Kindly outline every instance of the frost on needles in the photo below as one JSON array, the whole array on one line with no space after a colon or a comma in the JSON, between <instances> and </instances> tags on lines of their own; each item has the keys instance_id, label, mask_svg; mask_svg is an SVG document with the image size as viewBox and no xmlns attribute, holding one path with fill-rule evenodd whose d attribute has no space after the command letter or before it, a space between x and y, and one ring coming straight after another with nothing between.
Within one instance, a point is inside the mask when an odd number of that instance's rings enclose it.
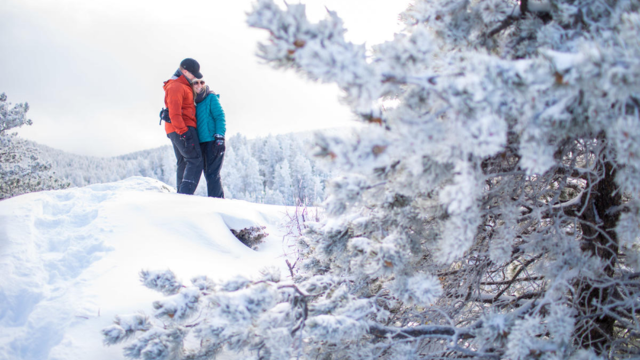
<instances>
[{"instance_id":1,"label":"frost on needles","mask_svg":"<svg viewBox=\"0 0 640 360\"><path fill-rule=\"evenodd\" d=\"M199 321L173 320L156 331L180 335L154 335L153 341L180 359L210 359L218 349L241 351L256 359L431 359L454 358L495 359L619 359L640 357L640 254L640 39L639 1L472 1L454 0L414 1L400 17L407 27L390 42L374 46L369 56L364 46L346 42L342 21L333 11L320 23L309 23L302 4L280 7L270 0L258 0L248 15L248 25L268 31L269 40L259 45L259 57L276 68L291 69L312 80L337 84L344 92L343 100L365 124L353 137L317 135L315 153L337 172L325 191L328 218L320 223L308 223L306 233L299 238L299 259L288 281L237 279L231 282L198 287ZM184 336L197 336L200 347L172 352L183 347ZM149 331L134 341L151 343ZM171 359L151 354L144 359ZM180 304L196 296L181 296Z\"/></svg>"}]
</instances>

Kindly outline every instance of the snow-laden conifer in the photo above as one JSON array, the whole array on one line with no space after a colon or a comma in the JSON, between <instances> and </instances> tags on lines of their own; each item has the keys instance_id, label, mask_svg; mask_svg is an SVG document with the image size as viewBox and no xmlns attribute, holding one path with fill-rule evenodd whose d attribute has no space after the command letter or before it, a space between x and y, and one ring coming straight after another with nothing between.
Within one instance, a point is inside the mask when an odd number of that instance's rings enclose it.
<instances>
[{"instance_id":1,"label":"snow-laden conifer","mask_svg":"<svg viewBox=\"0 0 640 360\"><path fill-rule=\"evenodd\" d=\"M69 183L58 178L51 172L51 166L48 162L39 160L39 151L23 140L16 137L16 134L8 132L24 125L32 125L32 121L25 116L29 108L27 103L13 105L7 101L7 94L1 93L0 99L0 199L6 198L30 192L68 187Z\"/></svg>"},{"instance_id":2,"label":"snow-laden conifer","mask_svg":"<svg viewBox=\"0 0 640 360\"><path fill-rule=\"evenodd\" d=\"M634 334L640 330L635 312L639 287L636 274L638 241L638 166L635 130L639 127L640 43L637 39L639 5L634 1L594 2L415 1L401 16L407 28L392 41L373 47L370 57L358 46L345 41L343 22L332 12L319 24L307 21L303 5L288 5L283 9L270 0L259 0L248 18L249 25L269 31L269 41L260 45L258 55L276 68L291 68L313 80L335 83L344 91L344 101L367 125L355 137L317 136L316 154L342 173L328 185L326 205L330 218L320 226L313 226L301 242L302 262L297 280L302 285L320 275L332 275L336 283L349 279L347 302L376 298L368 319L372 322L378 306L395 314L392 323L372 324L348 358L380 349L375 357L392 357L382 349L413 343L416 357L527 358L533 356L570 357L589 351L607 357L638 356ZM306 343L331 341L319 335ZM428 340L433 335L448 342Z\"/></svg>"}]
</instances>

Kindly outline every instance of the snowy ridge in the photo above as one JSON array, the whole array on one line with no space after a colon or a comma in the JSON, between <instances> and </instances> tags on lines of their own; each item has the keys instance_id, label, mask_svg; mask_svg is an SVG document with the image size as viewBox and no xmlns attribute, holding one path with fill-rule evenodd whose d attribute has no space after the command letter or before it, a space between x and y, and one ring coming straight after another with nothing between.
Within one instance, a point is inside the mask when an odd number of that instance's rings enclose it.
<instances>
[{"instance_id":1,"label":"snowy ridge","mask_svg":"<svg viewBox=\"0 0 640 360\"><path fill-rule=\"evenodd\" d=\"M279 205L294 205L299 202L309 204L320 203L324 197L324 181L330 177L330 170L320 167L313 157L307 154L307 145L313 140L313 133L304 132L250 139L238 134L228 138L224 163L221 174L226 198L244 200L256 203L263 203ZM59 177L78 187L99 183L115 182L133 176L149 177L175 187L176 175L176 160L173 148L169 145L114 157L105 158L72 154L30 141L22 141L26 144L38 149L42 160L52 165L52 170ZM206 182L202 176L195 195L206 196ZM348 129L323 130L324 134L334 134L348 133Z\"/></svg>"},{"instance_id":2,"label":"snowy ridge","mask_svg":"<svg viewBox=\"0 0 640 360\"><path fill-rule=\"evenodd\" d=\"M120 346L104 348L99 330L113 323L114 315L139 312L151 313L151 303L159 298L158 294L142 286L138 275L141 269L158 270L172 269L183 280L198 275L206 275L214 279L227 279L238 275L255 276L262 267L275 265L285 270L283 238L278 226L287 212L285 207L253 204L247 202L180 195L167 185L149 178L133 177L116 183L98 184L80 188L27 194L0 202L0 271L4 276L0 277L0 360L27 359L123 359ZM269 234L257 252L249 249L234 237L229 229L239 229L250 226L266 226Z\"/></svg>"}]
</instances>

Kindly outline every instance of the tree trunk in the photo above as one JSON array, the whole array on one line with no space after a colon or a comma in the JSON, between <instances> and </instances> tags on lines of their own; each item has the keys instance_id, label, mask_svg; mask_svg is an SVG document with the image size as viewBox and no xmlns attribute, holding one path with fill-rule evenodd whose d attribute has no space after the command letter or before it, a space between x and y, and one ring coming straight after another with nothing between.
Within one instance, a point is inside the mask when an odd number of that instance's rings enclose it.
<instances>
[{"instance_id":1,"label":"tree trunk","mask_svg":"<svg viewBox=\"0 0 640 360\"><path fill-rule=\"evenodd\" d=\"M618 240L615 230L619 217L619 211L612 211L621 204L621 195L615 182L616 169L611 160L604 155L596 166L598 175L597 179L590 179L587 184L587 189L591 186L591 192L586 191L582 204L584 211L580 217L582 232L582 242L581 247L584 252L601 259L604 265L603 270L607 277L613 276L618 254ZM603 354L608 348L613 337L615 319L603 313L602 309L615 291L615 287L596 287L593 281L589 279L584 279L576 284L576 296L578 308L580 315L585 317L586 321L578 323L578 329L581 333L580 340L580 346L584 348L592 348L598 354Z\"/></svg>"}]
</instances>

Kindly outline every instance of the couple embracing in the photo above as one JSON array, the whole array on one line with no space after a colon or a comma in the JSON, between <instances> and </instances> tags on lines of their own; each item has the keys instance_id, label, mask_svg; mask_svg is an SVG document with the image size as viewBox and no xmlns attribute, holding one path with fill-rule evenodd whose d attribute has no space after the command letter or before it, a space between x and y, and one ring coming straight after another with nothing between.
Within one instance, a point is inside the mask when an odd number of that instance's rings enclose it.
<instances>
[{"instance_id":1,"label":"couple embracing","mask_svg":"<svg viewBox=\"0 0 640 360\"><path fill-rule=\"evenodd\" d=\"M165 129L167 136L172 142L177 161L177 181L176 186L179 194L194 194L203 171L206 179L208 196L213 197L224 198L220 175L220 170L223 163L225 148L224 136L226 131L225 116L219 101L219 95L214 93L205 82L201 73L199 64L195 59L187 58L182 61L179 68L168 81L164 82L165 98L165 104L168 110L170 121L165 122Z\"/></svg>"}]
</instances>

